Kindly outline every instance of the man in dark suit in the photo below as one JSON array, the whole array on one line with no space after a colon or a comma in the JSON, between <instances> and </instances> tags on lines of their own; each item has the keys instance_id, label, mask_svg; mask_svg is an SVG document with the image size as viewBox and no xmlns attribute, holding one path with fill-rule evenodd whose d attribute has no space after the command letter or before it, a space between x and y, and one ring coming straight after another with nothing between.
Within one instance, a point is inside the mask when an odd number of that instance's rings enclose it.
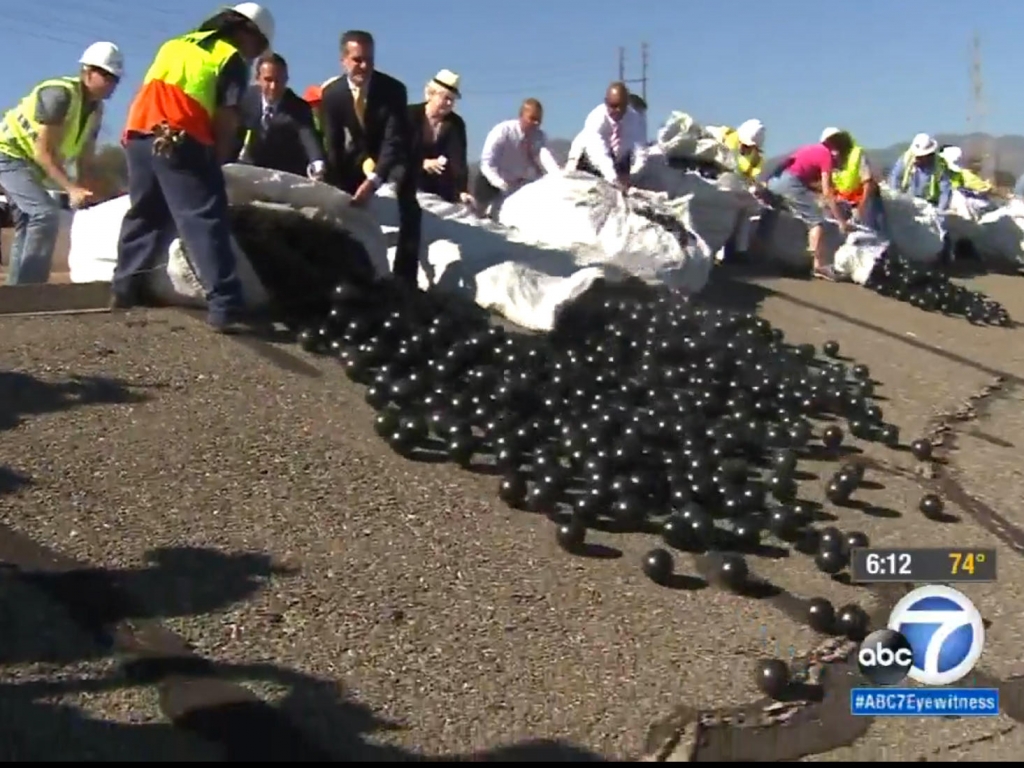
<instances>
[{"instance_id":1,"label":"man in dark suit","mask_svg":"<svg viewBox=\"0 0 1024 768\"><path fill-rule=\"evenodd\" d=\"M326 84L323 90L321 107L322 127L328 160L326 180L352 195L354 204L364 205L384 182L394 182L401 221L393 270L394 277L410 287L417 286L422 212L416 197L418 167L414 161L408 113L408 94L405 84L374 69L374 39L368 32L350 31L341 36L341 63L346 75Z\"/></svg>"},{"instance_id":2,"label":"man in dark suit","mask_svg":"<svg viewBox=\"0 0 1024 768\"><path fill-rule=\"evenodd\" d=\"M240 103L239 160L262 167L314 178L322 178L325 166L325 158L310 105L287 87L288 73L286 60L277 53L266 53L256 62L256 84L250 87Z\"/></svg>"}]
</instances>

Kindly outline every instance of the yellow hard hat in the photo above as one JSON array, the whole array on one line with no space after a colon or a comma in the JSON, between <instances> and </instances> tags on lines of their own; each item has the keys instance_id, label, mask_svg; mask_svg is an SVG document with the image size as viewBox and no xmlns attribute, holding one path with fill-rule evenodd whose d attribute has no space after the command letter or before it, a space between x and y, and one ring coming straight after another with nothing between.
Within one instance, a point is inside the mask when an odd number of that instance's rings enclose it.
<instances>
[{"instance_id":1,"label":"yellow hard hat","mask_svg":"<svg viewBox=\"0 0 1024 768\"><path fill-rule=\"evenodd\" d=\"M361 168L365 176L369 177L375 170L376 165L374 160L371 158L367 158L362 164Z\"/></svg>"}]
</instances>

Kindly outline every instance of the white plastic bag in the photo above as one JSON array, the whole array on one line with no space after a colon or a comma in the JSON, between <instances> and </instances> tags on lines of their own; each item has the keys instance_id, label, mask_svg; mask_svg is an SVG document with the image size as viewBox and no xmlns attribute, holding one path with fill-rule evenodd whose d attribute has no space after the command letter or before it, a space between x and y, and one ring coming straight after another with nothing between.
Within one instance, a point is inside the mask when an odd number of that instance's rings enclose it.
<instances>
[{"instance_id":1,"label":"white plastic bag","mask_svg":"<svg viewBox=\"0 0 1024 768\"><path fill-rule=\"evenodd\" d=\"M859 285L865 285L876 263L889 247L889 242L873 232L863 229L857 229L847 235L845 242L836 249L833 265L837 273L851 280Z\"/></svg>"},{"instance_id":2,"label":"white plastic bag","mask_svg":"<svg viewBox=\"0 0 1024 768\"><path fill-rule=\"evenodd\" d=\"M927 202L904 193L894 191L883 187L882 192L886 218L892 243L901 255L912 261L927 265L936 263L941 255L946 228L944 215L938 212L936 208Z\"/></svg>"},{"instance_id":3,"label":"white plastic bag","mask_svg":"<svg viewBox=\"0 0 1024 768\"><path fill-rule=\"evenodd\" d=\"M569 174L564 176L549 175L520 189L507 199L500 214L500 223L517 230L526 240L572 251L578 265L596 265L653 283L662 283L689 293L702 290L710 274L712 251L697 233L685 230L674 211L657 195L636 188L625 196L605 181L586 174ZM673 223L671 228L654 220L660 217Z\"/></svg>"},{"instance_id":4,"label":"white plastic bag","mask_svg":"<svg viewBox=\"0 0 1024 768\"><path fill-rule=\"evenodd\" d=\"M1006 205L983 215L980 220L978 227L980 231L978 239L975 244L981 258L988 261L1018 265L1024 262L1024 200L1012 198Z\"/></svg>"},{"instance_id":5,"label":"white plastic bag","mask_svg":"<svg viewBox=\"0 0 1024 768\"><path fill-rule=\"evenodd\" d=\"M297 176L246 165L229 165L224 168L230 202L235 205L283 206L313 218L323 218L346 230L364 246L377 273L386 275L387 267L386 245L380 229L367 213L351 206L349 196L332 187ZM72 283L109 282L113 275L122 220L130 205L126 195L76 213L72 219L68 260ZM159 300L172 305L201 306L205 304L205 292L195 266L180 241L172 232L160 252L167 255L154 266L149 278L150 288ZM238 270L247 307L258 308L266 303L268 297L247 257L235 245Z\"/></svg>"},{"instance_id":6,"label":"white plastic bag","mask_svg":"<svg viewBox=\"0 0 1024 768\"><path fill-rule=\"evenodd\" d=\"M721 130L717 136L700 125L689 115L680 111L673 111L658 133L656 141L657 146L665 156L670 158L689 159L717 163L727 169L735 169L735 154L720 142Z\"/></svg>"}]
</instances>

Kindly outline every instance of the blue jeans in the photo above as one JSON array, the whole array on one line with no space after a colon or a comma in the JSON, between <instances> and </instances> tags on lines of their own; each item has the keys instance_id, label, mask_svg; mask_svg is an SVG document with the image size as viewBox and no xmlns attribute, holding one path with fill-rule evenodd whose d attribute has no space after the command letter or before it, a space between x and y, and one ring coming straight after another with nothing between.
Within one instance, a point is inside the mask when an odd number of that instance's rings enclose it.
<instances>
[{"instance_id":1,"label":"blue jeans","mask_svg":"<svg viewBox=\"0 0 1024 768\"><path fill-rule=\"evenodd\" d=\"M60 211L59 205L43 186L40 170L28 161L0 154L0 185L15 208L14 221L15 234L12 244L6 285L32 284L45 283L49 280L53 256L59 229Z\"/></svg>"},{"instance_id":2,"label":"blue jeans","mask_svg":"<svg viewBox=\"0 0 1024 768\"><path fill-rule=\"evenodd\" d=\"M161 246L166 244L168 232L176 230L184 245L186 253L204 287L211 321L225 320L234 312L243 309L243 293L236 269L236 257L232 246L226 185L223 171L212 150L189 138L174 147L169 156L153 155L153 136L135 136L127 141L125 149L128 170L130 207L123 220L118 247L118 258L113 277L113 292L127 296L134 292L147 274L166 264L166 249L161 259Z\"/></svg>"}]
</instances>

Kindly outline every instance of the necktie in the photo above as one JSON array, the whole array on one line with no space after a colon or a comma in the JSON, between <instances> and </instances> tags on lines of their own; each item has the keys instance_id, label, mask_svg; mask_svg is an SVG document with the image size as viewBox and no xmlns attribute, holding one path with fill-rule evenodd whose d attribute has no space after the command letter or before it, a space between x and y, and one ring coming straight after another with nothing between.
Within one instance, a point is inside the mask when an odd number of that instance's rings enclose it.
<instances>
[{"instance_id":1,"label":"necktie","mask_svg":"<svg viewBox=\"0 0 1024 768\"><path fill-rule=\"evenodd\" d=\"M263 115L261 123L263 129L266 130L269 126L274 114L274 109L272 105L267 105L264 109Z\"/></svg>"},{"instance_id":2,"label":"necktie","mask_svg":"<svg viewBox=\"0 0 1024 768\"><path fill-rule=\"evenodd\" d=\"M610 140L610 148L612 157L617 160L619 158L621 147L621 128L620 123L616 121L613 124Z\"/></svg>"},{"instance_id":3,"label":"necktie","mask_svg":"<svg viewBox=\"0 0 1024 768\"><path fill-rule=\"evenodd\" d=\"M353 98L355 112L360 125L364 125L366 102L364 89L359 89L353 93L354 99Z\"/></svg>"}]
</instances>

